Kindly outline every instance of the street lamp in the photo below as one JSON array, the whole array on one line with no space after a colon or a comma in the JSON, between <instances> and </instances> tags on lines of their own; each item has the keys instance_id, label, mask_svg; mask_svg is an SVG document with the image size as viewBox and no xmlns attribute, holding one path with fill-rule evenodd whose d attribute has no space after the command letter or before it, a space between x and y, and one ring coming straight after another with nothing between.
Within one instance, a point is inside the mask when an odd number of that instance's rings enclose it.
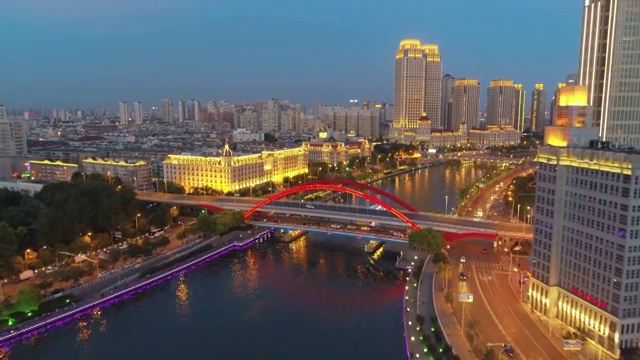
<instances>
[{"instance_id":1,"label":"street lamp","mask_svg":"<svg viewBox=\"0 0 640 360\"><path fill-rule=\"evenodd\" d=\"M448 195L445 195L445 215L448 215Z\"/></svg>"},{"instance_id":2,"label":"street lamp","mask_svg":"<svg viewBox=\"0 0 640 360\"><path fill-rule=\"evenodd\" d=\"M32 250L30 249L26 249L25 252L24 256L25 260L25 270L28 270L29 256L32 252Z\"/></svg>"},{"instance_id":3,"label":"street lamp","mask_svg":"<svg viewBox=\"0 0 640 360\"><path fill-rule=\"evenodd\" d=\"M138 218L142 215L138 213L135 218L135 222L136 230L138 229Z\"/></svg>"}]
</instances>

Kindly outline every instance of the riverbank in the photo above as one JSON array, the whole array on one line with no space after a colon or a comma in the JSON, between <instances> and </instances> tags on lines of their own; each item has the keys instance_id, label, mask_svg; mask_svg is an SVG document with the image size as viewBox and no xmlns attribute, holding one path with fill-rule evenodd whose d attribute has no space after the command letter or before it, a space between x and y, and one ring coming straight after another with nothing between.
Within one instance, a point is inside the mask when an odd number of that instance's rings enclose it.
<instances>
[{"instance_id":1,"label":"riverbank","mask_svg":"<svg viewBox=\"0 0 640 360\"><path fill-rule=\"evenodd\" d=\"M193 259L184 261L169 267L153 275L148 275L144 278L136 277L122 278L110 292L101 294L92 299L87 299L64 310L60 310L56 314L36 319L29 323L25 323L0 337L0 347L4 347L21 340L27 339L37 334L65 324L74 319L90 313L99 308L113 304L136 295L183 272L192 270L210 261L231 251L243 250L254 243L270 236L272 230L251 232L248 237L242 238L242 234L237 232L233 233L236 237L229 239L222 237L207 239L212 248ZM122 289L117 288L122 285ZM175 254L171 256L179 256ZM138 276L142 273L138 272Z\"/></svg>"}]
</instances>

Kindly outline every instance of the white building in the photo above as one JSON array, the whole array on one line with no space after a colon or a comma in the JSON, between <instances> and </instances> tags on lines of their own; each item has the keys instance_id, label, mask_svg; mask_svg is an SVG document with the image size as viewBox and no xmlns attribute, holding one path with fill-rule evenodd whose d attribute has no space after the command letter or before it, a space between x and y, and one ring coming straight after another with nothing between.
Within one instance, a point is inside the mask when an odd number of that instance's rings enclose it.
<instances>
[{"instance_id":1,"label":"white building","mask_svg":"<svg viewBox=\"0 0 640 360\"><path fill-rule=\"evenodd\" d=\"M0 157L9 157L14 156L27 155L27 137L29 130L28 121L21 118L11 119L6 118L6 113L4 107L0 104Z\"/></svg>"},{"instance_id":2,"label":"white building","mask_svg":"<svg viewBox=\"0 0 640 360\"><path fill-rule=\"evenodd\" d=\"M136 124L142 124L144 120L144 110L142 104L142 102L138 101L134 103L134 119Z\"/></svg>"},{"instance_id":3,"label":"white building","mask_svg":"<svg viewBox=\"0 0 640 360\"><path fill-rule=\"evenodd\" d=\"M122 124L126 124L128 123L129 115L128 103L125 101L119 103L119 116L120 120L119 123Z\"/></svg>"},{"instance_id":4,"label":"white building","mask_svg":"<svg viewBox=\"0 0 640 360\"><path fill-rule=\"evenodd\" d=\"M232 135L233 141L237 143L239 142L264 141L264 133L258 133L249 131L245 129L235 129L237 130L233 130Z\"/></svg>"}]
</instances>

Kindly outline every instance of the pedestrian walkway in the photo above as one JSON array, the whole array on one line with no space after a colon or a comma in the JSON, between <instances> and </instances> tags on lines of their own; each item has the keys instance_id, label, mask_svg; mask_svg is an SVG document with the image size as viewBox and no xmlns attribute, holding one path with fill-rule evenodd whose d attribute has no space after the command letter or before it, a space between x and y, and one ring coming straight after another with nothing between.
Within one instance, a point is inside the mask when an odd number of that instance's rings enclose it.
<instances>
[{"instance_id":1,"label":"pedestrian walkway","mask_svg":"<svg viewBox=\"0 0 640 360\"><path fill-rule=\"evenodd\" d=\"M507 270L506 266L502 263L493 262L489 261L468 261L468 264L473 267L477 268L481 268L500 271L507 271Z\"/></svg>"}]
</instances>

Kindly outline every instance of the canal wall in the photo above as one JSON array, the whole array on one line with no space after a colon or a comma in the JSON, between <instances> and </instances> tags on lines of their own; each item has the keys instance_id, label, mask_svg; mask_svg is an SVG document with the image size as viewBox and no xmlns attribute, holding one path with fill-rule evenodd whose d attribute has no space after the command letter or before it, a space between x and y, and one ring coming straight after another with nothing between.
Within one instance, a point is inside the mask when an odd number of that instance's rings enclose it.
<instances>
[{"instance_id":1,"label":"canal wall","mask_svg":"<svg viewBox=\"0 0 640 360\"><path fill-rule=\"evenodd\" d=\"M168 280L181 273L190 271L203 265L214 259L231 251L243 250L251 246L257 241L268 238L273 232L269 229L246 239L238 239L220 244L211 251L207 252L188 262L171 267L160 273L131 283L125 288L82 305L76 304L50 317L39 319L35 319L33 323L23 325L15 328L11 332L0 335L0 347L6 347L18 341L25 340L37 334L65 324L72 320L88 314L99 308L111 305L134 296L148 289ZM136 276L131 275L128 280L136 280Z\"/></svg>"}]
</instances>

